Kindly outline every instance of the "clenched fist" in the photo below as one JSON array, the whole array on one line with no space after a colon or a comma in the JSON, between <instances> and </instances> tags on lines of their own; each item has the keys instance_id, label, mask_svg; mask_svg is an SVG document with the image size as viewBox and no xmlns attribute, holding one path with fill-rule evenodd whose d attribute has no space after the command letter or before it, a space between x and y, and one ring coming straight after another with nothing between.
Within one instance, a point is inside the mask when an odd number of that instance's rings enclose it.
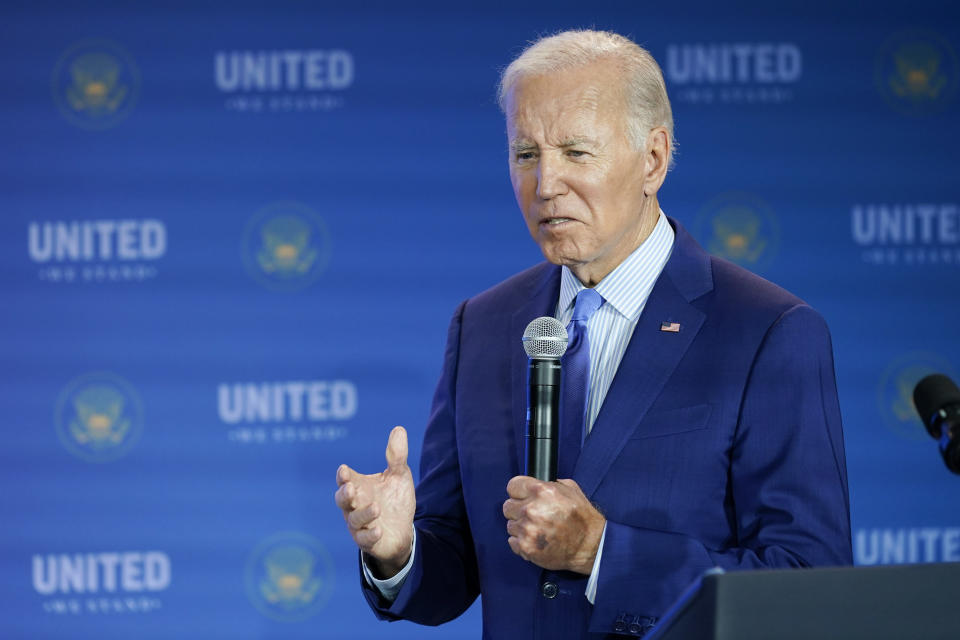
<instances>
[{"instance_id":1,"label":"clenched fist","mask_svg":"<svg viewBox=\"0 0 960 640\"><path fill-rule=\"evenodd\" d=\"M606 522L602 514L590 503L576 482L570 479L562 479L556 482L544 482L528 476L516 476L507 483L507 492L510 498L503 503L503 513L507 520L508 544L514 553L543 568L551 570L567 570L590 575Z\"/></svg>"},{"instance_id":2,"label":"clenched fist","mask_svg":"<svg viewBox=\"0 0 960 640\"><path fill-rule=\"evenodd\" d=\"M415 490L411 471L407 463L408 447L406 430L398 425L391 431L386 451L387 468L383 472L369 475L361 474L342 464L337 471L338 490L335 495L336 504L342 511L351 535L357 545L367 556L367 565L378 578L390 578L401 570L409 558L411 552L415 506Z\"/></svg>"}]
</instances>

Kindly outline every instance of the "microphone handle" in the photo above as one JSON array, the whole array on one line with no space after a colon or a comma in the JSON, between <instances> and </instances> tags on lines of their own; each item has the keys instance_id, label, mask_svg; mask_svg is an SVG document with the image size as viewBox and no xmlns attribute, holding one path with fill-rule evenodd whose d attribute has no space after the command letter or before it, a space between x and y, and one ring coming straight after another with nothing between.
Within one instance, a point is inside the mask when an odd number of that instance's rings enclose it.
<instances>
[{"instance_id":1,"label":"microphone handle","mask_svg":"<svg viewBox=\"0 0 960 640\"><path fill-rule=\"evenodd\" d=\"M559 406L561 371L560 361L552 359L530 359L528 370L528 391L526 447L526 464L525 475L531 476L543 481L555 481L557 477L558 443L559 439Z\"/></svg>"}]
</instances>

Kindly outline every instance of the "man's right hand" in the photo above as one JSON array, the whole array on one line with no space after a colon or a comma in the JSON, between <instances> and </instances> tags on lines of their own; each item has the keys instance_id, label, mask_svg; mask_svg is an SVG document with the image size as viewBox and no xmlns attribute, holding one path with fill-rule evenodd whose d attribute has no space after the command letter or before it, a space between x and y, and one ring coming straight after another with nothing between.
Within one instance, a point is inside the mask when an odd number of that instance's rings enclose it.
<instances>
[{"instance_id":1,"label":"man's right hand","mask_svg":"<svg viewBox=\"0 0 960 640\"><path fill-rule=\"evenodd\" d=\"M409 559L412 545L413 521L416 503L412 474L407 462L408 446L405 428L398 426L391 431L386 451L387 468L383 472L370 475L361 474L342 464L337 471L338 490L335 495L336 504L341 508L349 530L356 544L367 556L367 565L377 578L383 579L391 577L400 571Z\"/></svg>"}]
</instances>

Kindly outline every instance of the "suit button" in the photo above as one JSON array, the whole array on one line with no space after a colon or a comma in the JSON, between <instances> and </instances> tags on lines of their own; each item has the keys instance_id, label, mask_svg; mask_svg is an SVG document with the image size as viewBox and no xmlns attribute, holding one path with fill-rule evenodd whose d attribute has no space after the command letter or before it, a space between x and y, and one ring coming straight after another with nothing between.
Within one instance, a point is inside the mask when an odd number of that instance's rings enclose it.
<instances>
[{"instance_id":1,"label":"suit button","mask_svg":"<svg viewBox=\"0 0 960 640\"><path fill-rule=\"evenodd\" d=\"M541 590L543 596L548 599L552 599L556 597L558 593L558 585L552 582L548 581L543 583Z\"/></svg>"},{"instance_id":2,"label":"suit button","mask_svg":"<svg viewBox=\"0 0 960 640\"><path fill-rule=\"evenodd\" d=\"M632 634L639 634L641 630L641 626L638 623L634 622L628 626L628 631Z\"/></svg>"},{"instance_id":3,"label":"suit button","mask_svg":"<svg viewBox=\"0 0 960 640\"><path fill-rule=\"evenodd\" d=\"M626 630L626 623L622 620L617 620L614 625L614 631L620 633L618 632L622 632Z\"/></svg>"}]
</instances>

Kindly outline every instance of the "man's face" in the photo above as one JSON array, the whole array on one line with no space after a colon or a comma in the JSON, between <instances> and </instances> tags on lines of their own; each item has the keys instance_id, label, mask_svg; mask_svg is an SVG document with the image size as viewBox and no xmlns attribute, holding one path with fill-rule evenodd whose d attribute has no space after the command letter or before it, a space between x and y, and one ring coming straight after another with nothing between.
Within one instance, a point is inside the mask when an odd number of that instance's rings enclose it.
<instances>
[{"instance_id":1,"label":"man's face","mask_svg":"<svg viewBox=\"0 0 960 640\"><path fill-rule=\"evenodd\" d=\"M508 95L506 104L511 183L530 232L549 262L569 266L583 283L592 286L616 267L646 238L656 221L656 189L645 197L646 153L634 149L627 131L624 99L619 95L617 71L608 63L601 62L566 71L521 79Z\"/></svg>"}]
</instances>

